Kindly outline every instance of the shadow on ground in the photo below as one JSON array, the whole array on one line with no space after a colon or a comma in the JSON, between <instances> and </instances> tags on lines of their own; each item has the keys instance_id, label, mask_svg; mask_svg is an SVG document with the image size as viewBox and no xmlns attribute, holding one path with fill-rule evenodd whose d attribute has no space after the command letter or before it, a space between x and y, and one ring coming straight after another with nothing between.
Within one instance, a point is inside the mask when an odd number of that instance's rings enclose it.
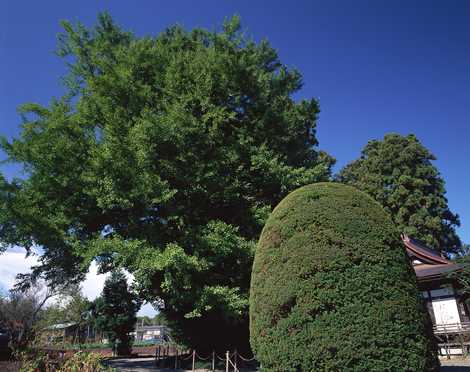
<instances>
[{"instance_id":1,"label":"shadow on ground","mask_svg":"<svg viewBox=\"0 0 470 372\"><path fill-rule=\"evenodd\" d=\"M154 358L131 358L127 359L114 359L108 360L105 364L116 369L120 372L131 372L168 371L178 372L179 371L185 371L183 370L177 370L161 368L156 367ZM441 368L441 372L470 372L470 361L451 361L447 362L443 362ZM464 365L457 365L462 364Z\"/></svg>"},{"instance_id":2,"label":"shadow on ground","mask_svg":"<svg viewBox=\"0 0 470 372\"><path fill-rule=\"evenodd\" d=\"M160 371L164 371L167 369L161 369L156 367L154 358L127 358L125 359L111 359L105 362L106 365L116 369L121 372L137 372Z\"/></svg>"}]
</instances>

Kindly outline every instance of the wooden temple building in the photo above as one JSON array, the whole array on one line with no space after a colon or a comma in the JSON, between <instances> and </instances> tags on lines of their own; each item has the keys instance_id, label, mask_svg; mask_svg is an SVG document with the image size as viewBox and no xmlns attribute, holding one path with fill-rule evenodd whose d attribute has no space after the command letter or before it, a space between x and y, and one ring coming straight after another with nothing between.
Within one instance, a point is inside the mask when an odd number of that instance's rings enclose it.
<instances>
[{"instance_id":1,"label":"wooden temple building","mask_svg":"<svg viewBox=\"0 0 470 372\"><path fill-rule=\"evenodd\" d=\"M441 354L460 354L470 352L470 312L466 300L470 297L463 293L457 279L461 266L441 256L434 250L403 234L402 238L416 275L419 287L425 300L433 325L433 331L440 345Z\"/></svg>"}]
</instances>

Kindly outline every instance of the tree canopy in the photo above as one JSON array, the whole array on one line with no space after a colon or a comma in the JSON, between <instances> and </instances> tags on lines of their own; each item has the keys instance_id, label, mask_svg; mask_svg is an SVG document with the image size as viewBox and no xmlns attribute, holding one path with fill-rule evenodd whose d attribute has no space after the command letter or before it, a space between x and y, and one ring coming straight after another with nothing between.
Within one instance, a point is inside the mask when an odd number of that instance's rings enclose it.
<instances>
[{"instance_id":1,"label":"tree canopy","mask_svg":"<svg viewBox=\"0 0 470 372\"><path fill-rule=\"evenodd\" d=\"M339 181L352 185L369 194L382 205L391 216L401 232L418 239L437 250L449 253L456 253L462 244L454 228L460 224L458 216L450 211L446 197L445 183L432 161L437 159L414 135L403 136L396 134L390 134L385 136L383 140L370 140L361 153L361 157L349 164L341 170L337 178Z\"/></svg>"},{"instance_id":2,"label":"tree canopy","mask_svg":"<svg viewBox=\"0 0 470 372\"><path fill-rule=\"evenodd\" d=\"M67 60L70 72L64 79L68 93L46 106L26 104L19 109L24 118L20 137L9 141L3 139L1 146L11 161L23 164L26 178L10 181L0 178L0 240L4 245L39 246L45 251L33 273L56 283L71 278L80 279L92 260L97 260L104 272L121 266L134 274L142 298L159 306L179 338L192 346L227 348L248 343L248 291L255 242L270 211L288 192L303 185L328 179L334 159L317 149L316 128L319 106L315 98L296 102L291 96L302 87L301 73L284 65L267 41L255 42L244 36L237 16L227 20L219 32L197 29L187 31L176 25L155 36L138 37L115 26L109 15L101 14L94 28L63 22L65 32L59 36L58 54Z\"/></svg>"}]
</instances>

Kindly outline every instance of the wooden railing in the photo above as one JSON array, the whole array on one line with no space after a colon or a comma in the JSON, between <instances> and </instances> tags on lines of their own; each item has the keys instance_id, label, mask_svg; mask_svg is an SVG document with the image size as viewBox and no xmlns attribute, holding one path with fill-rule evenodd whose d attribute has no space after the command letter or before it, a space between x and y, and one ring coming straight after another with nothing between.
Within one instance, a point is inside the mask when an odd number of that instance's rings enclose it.
<instances>
[{"instance_id":1,"label":"wooden railing","mask_svg":"<svg viewBox=\"0 0 470 372\"><path fill-rule=\"evenodd\" d=\"M470 332L470 322L463 322L461 323L455 323L436 325L433 326L433 330L434 334L438 335L441 334L454 334Z\"/></svg>"}]
</instances>

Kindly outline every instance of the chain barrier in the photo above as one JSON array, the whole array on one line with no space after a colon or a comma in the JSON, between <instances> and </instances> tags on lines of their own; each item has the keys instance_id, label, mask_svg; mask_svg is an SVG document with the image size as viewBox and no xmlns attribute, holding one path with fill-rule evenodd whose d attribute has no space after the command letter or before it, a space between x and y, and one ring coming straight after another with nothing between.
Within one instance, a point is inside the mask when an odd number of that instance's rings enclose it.
<instances>
[{"instance_id":1,"label":"chain barrier","mask_svg":"<svg viewBox=\"0 0 470 372\"><path fill-rule=\"evenodd\" d=\"M229 368L236 372L239 371L237 364L238 357L241 362L251 362L255 361L255 355L251 358L246 358L239 354L237 350L233 352L227 351L225 355L222 358L213 351L211 355L204 357L200 355L194 350L188 350L184 351L176 349L172 349L174 355L170 355L170 348L161 348L157 348L155 356L156 362L167 360L169 358L175 358L173 368L181 367L181 362L186 362L192 359L192 367L194 372L196 360L204 362L212 361L212 371L215 371L216 360L224 362L226 370ZM187 355L184 358L183 355Z\"/></svg>"}]
</instances>

